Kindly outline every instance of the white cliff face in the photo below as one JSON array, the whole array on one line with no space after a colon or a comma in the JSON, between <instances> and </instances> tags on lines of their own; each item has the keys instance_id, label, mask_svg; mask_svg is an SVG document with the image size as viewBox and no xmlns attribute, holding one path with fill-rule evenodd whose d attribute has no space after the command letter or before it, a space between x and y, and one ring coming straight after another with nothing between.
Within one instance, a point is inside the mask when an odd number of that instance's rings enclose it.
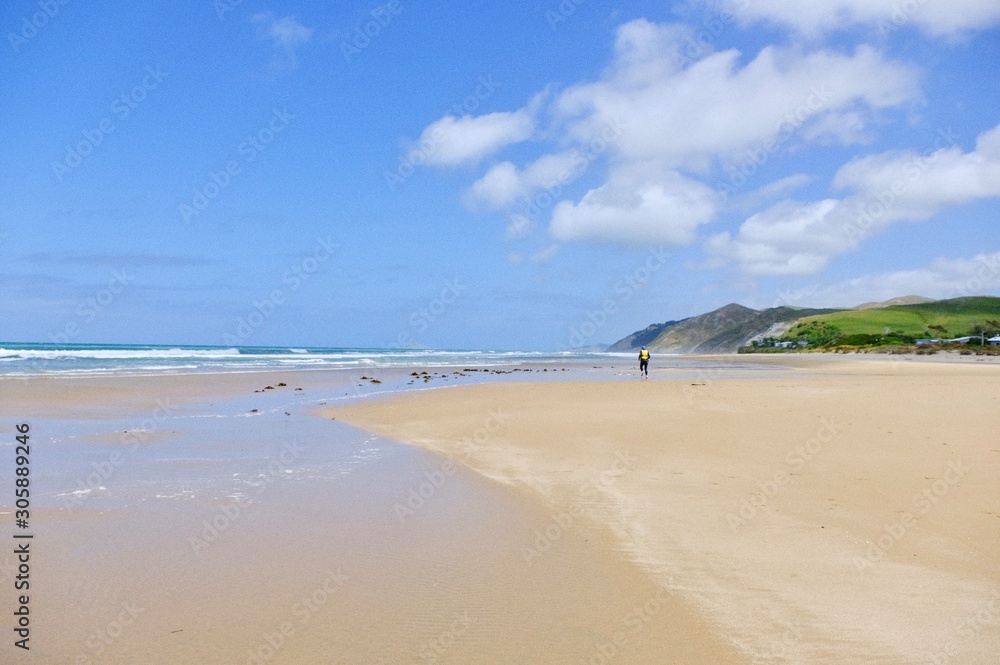
<instances>
[{"instance_id":1,"label":"white cliff face","mask_svg":"<svg viewBox=\"0 0 1000 665\"><path fill-rule=\"evenodd\" d=\"M778 322L770 326L767 330L748 339L744 343L745 346L769 337L774 338L780 337L789 331L797 322L797 320L789 320L791 321Z\"/></svg>"}]
</instances>

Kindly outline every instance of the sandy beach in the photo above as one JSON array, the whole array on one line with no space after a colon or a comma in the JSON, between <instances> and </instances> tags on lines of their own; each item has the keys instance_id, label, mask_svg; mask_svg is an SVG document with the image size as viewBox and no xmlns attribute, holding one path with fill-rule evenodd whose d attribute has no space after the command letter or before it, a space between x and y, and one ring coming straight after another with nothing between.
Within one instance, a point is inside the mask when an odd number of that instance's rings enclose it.
<instances>
[{"instance_id":1,"label":"sandy beach","mask_svg":"<svg viewBox=\"0 0 1000 665\"><path fill-rule=\"evenodd\" d=\"M526 569L573 545L567 536L607 531L611 540L583 538L594 556L631 561L666 593L666 605L689 621L695 613L708 629L688 632L676 624L650 626L647 642L664 647L657 661L628 641L628 617L606 625L605 635L620 631L624 642L615 652L616 662L791 663L995 663L1000 655L1000 485L1000 367L994 364L820 356L746 359L745 363L782 363L796 371L772 378L728 379L693 371L689 379L640 382L482 385L423 392L326 409L323 414L429 450L512 490L554 516L546 532L522 534L521 547ZM685 657L670 655L679 646L705 650ZM565 605L566 613L585 616L589 608Z\"/></svg>"},{"instance_id":2,"label":"sandy beach","mask_svg":"<svg viewBox=\"0 0 1000 665\"><path fill-rule=\"evenodd\" d=\"M29 655L3 645L4 662L155 663L767 663L995 663L1000 649L1000 447L997 437L1000 366L991 362L811 356L679 359L640 382L632 365L479 372L406 368L360 372L295 372L2 380L5 422L30 421L35 438L32 569L33 649ZM0 555L0 579L12 580L12 554ZM12 613L12 594L3 594L0 611Z\"/></svg>"},{"instance_id":3,"label":"sandy beach","mask_svg":"<svg viewBox=\"0 0 1000 665\"><path fill-rule=\"evenodd\" d=\"M697 611L669 595L634 562L618 554L613 535L600 524L563 530L558 547L536 562L524 559L523 539L549 533L563 519L539 503L462 467L447 465L436 454L392 442L312 412L324 403L376 395L381 388L431 387L457 381L502 380L521 375L509 370L470 372L464 377L438 367L412 378L413 368L359 372L315 371L86 378L11 378L0 381L5 425L29 421L32 438L31 652L2 645L3 662L142 663L447 663L576 662L623 651L614 626L628 619L628 647L648 662L699 662L705 652L731 657L732 647L712 633ZM15 555L0 555L0 579L9 584L17 572ZM15 607L13 594L0 595L0 611L11 617ZM0 463L3 478L13 474L7 454ZM664 629L684 638L665 642L658 637ZM10 503L0 504L3 519L13 519Z\"/></svg>"}]
</instances>

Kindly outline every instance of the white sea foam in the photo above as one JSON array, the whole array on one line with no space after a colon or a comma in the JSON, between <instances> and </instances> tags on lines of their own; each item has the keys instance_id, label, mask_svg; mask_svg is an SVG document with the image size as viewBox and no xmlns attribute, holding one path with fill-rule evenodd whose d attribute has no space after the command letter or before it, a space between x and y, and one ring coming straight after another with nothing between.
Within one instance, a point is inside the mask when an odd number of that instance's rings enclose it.
<instances>
[{"instance_id":1,"label":"white sea foam","mask_svg":"<svg viewBox=\"0 0 1000 665\"><path fill-rule=\"evenodd\" d=\"M414 349L307 348L301 347L201 347L122 345L68 345L8 343L0 347L0 374L11 376L47 375L53 376L150 375L186 372L247 372L288 369L365 369L406 366L443 367L476 366L480 368L565 361L571 359L600 361L627 357L631 354L598 354L570 352L527 352L487 350L465 351Z\"/></svg>"},{"instance_id":2,"label":"white sea foam","mask_svg":"<svg viewBox=\"0 0 1000 665\"><path fill-rule=\"evenodd\" d=\"M139 349L119 348L89 348L71 349L67 348L45 349L12 349L0 347L0 358L21 359L61 359L70 358L93 359L113 359L194 358L238 358L241 354L237 348L201 349L161 348L143 348Z\"/></svg>"}]
</instances>

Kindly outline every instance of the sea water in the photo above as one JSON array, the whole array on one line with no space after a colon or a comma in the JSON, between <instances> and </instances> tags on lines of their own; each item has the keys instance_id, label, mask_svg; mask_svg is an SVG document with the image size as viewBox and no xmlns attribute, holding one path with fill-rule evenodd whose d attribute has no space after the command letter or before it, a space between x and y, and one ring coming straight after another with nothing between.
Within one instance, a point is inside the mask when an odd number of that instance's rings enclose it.
<instances>
[{"instance_id":1,"label":"sea water","mask_svg":"<svg viewBox=\"0 0 1000 665\"><path fill-rule=\"evenodd\" d=\"M0 376L58 375L63 376L153 375L185 373L246 372L301 369L355 369L416 367L429 368L454 367L498 368L521 366L542 368L546 365L572 366L581 369L606 369L610 365L626 367L636 364L636 354L583 351L439 350L434 349L309 347L236 347L161 345L12 343L0 342ZM675 369L694 370L704 373L745 372L773 369L766 366L741 364L717 359L692 359L679 355L655 354L651 364L653 370Z\"/></svg>"},{"instance_id":2,"label":"sea water","mask_svg":"<svg viewBox=\"0 0 1000 665\"><path fill-rule=\"evenodd\" d=\"M147 374L190 372L249 371L416 366L434 367L459 365L494 366L562 361L604 361L627 358L633 354L617 354L570 352L522 352L518 351L336 348L182 346L173 345L50 344L0 343L0 375L64 374L70 375Z\"/></svg>"}]
</instances>

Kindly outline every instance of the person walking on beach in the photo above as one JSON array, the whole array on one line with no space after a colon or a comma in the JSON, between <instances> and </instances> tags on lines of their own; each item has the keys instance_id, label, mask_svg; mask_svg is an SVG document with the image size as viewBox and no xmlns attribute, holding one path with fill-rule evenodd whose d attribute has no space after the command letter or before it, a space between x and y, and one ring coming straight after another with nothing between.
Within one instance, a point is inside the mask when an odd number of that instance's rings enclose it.
<instances>
[{"instance_id":1,"label":"person walking on beach","mask_svg":"<svg viewBox=\"0 0 1000 665\"><path fill-rule=\"evenodd\" d=\"M644 374L644 378L648 378L648 365L650 356L649 352L643 344L639 353L639 360L640 374Z\"/></svg>"}]
</instances>

